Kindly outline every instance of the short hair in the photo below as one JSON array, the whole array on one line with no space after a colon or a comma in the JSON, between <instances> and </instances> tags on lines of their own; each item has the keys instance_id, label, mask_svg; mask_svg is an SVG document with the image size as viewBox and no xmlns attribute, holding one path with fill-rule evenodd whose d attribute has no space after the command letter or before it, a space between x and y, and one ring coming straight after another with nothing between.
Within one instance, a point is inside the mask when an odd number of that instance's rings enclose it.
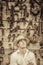
<instances>
[{"instance_id":1,"label":"short hair","mask_svg":"<svg viewBox=\"0 0 43 65\"><path fill-rule=\"evenodd\" d=\"M20 39L20 40L19 39L17 43L18 45L20 41L24 40L26 42L28 42L24 39Z\"/></svg>"}]
</instances>

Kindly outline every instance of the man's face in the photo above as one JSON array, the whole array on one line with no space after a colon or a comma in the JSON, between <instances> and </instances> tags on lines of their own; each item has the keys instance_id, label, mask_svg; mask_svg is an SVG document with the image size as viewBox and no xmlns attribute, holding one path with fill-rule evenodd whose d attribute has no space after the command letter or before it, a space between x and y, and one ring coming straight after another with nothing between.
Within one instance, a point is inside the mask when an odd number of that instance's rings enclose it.
<instances>
[{"instance_id":1,"label":"man's face","mask_svg":"<svg viewBox=\"0 0 43 65\"><path fill-rule=\"evenodd\" d=\"M19 43L20 50L21 49L25 49L26 47L26 41L25 40L21 40Z\"/></svg>"}]
</instances>

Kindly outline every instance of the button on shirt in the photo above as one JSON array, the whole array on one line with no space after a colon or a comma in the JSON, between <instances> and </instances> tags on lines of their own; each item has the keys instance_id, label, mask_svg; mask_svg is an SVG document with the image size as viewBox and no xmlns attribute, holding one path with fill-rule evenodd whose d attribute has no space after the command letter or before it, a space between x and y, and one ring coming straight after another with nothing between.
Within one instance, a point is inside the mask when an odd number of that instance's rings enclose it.
<instances>
[{"instance_id":1,"label":"button on shirt","mask_svg":"<svg viewBox=\"0 0 43 65\"><path fill-rule=\"evenodd\" d=\"M26 54L25 52L24 56L21 54L19 50L18 50L12 54L10 60L10 65L36 65L36 62L34 53L28 50L26 50ZM28 64L31 63L33 64Z\"/></svg>"}]
</instances>

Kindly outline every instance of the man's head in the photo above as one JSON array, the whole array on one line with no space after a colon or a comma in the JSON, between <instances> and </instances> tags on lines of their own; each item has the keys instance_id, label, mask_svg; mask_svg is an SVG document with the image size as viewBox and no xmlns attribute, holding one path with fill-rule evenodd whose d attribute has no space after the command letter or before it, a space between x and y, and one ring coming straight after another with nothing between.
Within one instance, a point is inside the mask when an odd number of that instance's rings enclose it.
<instances>
[{"instance_id":1,"label":"man's head","mask_svg":"<svg viewBox=\"0 0 43 65\"><path fill-rule=\"evenodd\" d=\"M23 39L22 39L18 42L18 46L21 53L25 53L27 44L26 45L26 41Z\"/></svg>"},{"instance_id":2,"label":"man's head","mask_svg":"<svg viewBox=\"0 0 43 65\"><path fill-rule=\"evenodd\" d=\"M16 39L15 41L17 44L16 43L17 47L18 48L23 51L26 49L28 41L27 43L27 39L26 36L22 35L19 35Z\"/></svg>"}]
</instances>

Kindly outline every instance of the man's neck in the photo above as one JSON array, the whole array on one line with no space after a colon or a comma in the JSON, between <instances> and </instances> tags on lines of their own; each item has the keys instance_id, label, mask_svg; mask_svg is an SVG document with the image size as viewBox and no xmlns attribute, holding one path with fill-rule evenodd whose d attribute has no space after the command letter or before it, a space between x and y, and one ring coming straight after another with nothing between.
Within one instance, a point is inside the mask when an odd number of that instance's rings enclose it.
<instances>
[{"instance_id":1,"label":"man's neck","mask_svg":"<svg viewBox=\"0 0 43 65\"><path fill-rule=\"evenodd\" d=\"M24 56L26 52L26 49L22 50L20 48L20 54Z\"/></svg>"}]
</instances>

